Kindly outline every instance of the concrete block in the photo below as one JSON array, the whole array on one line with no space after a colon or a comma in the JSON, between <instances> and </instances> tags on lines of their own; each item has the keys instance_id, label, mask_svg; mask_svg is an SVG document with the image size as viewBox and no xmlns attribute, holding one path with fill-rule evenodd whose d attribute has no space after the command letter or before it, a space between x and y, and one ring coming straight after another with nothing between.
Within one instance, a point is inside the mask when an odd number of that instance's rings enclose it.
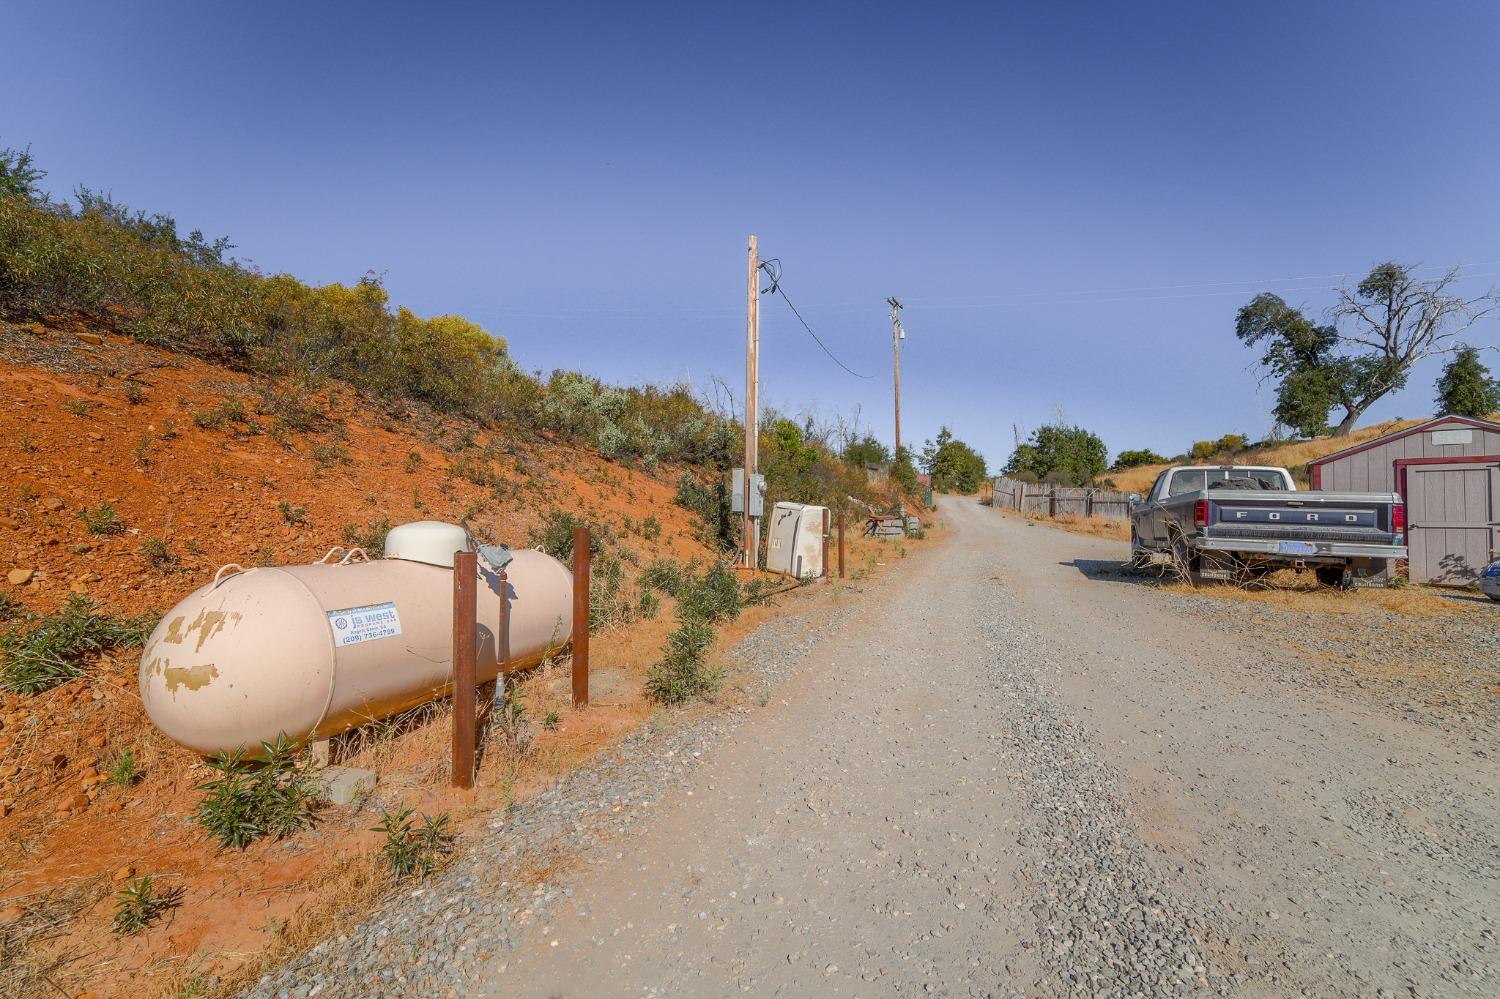
<instances>
[{"instance_id":1,"label":"concrete block","mask_svg":"<svg viewBox=\"0 0 1500 999\"><path fill-rule=\"evenodd\" d=\"M348 805L370 794L377 784L377 775L371 771L347 767L335 766L324 769L319 776L320 791L323 798L334 805Z\"/></svg>"}]
</instances>

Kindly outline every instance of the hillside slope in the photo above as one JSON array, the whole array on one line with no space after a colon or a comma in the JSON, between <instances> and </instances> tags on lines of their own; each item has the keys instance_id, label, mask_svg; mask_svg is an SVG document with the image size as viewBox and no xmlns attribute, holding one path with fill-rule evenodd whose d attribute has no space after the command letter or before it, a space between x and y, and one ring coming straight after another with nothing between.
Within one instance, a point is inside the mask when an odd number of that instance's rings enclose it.
<instances>
[{"instance_id":1,"label":"hillside slope","mask_svg":"<svg viewBox=\"0 0 1500 999\"><path fill-rule=\"evenodd\" d=\"M707 563L716 557L700 519L673 501L684 466L667 463L650 469L608 461L589 449L425 412L376 407L338 383L316 399L292 400L322 413L302 430L288 426L275 383L88 330L0 326L0 618L53 614L78 594L109 615L157 616L226 563L279 564L315 561L336 544L377 548L385 527L414 519L469 519L480 536L523 547L560 511L594 524L597 550L621 568L612 622L594 641L593 705L584 713L570 709L567 668L542 668L523 679L528 753L487 753L480 779L483 808L447 787L442 706L358 736L340 749L346 762L379 770L381 803L455 814L455 826L532 791L651 717L656 708L643 694L644 676L671 626L670 605L646 607L633 580L654 559ZM91 658L84 675L35 694L0 691L0 993L49 995L48 978L78 995L169 994L186 981L218 975L253 954L302 947L356 914L386 884L370 857L380 841L370 811L324 810L313 829L280 843L262 839L243 851L218 849L193 820L211 772L193 754L165 740L145 718L136 686L137 651L128 648ZM157 874L163 889L186 889L180 905L149 932L122 938L111 933L114 891L134 874ZM137 774L116 782L108 778L128 753Z\"/></svg>"}]
</instances>

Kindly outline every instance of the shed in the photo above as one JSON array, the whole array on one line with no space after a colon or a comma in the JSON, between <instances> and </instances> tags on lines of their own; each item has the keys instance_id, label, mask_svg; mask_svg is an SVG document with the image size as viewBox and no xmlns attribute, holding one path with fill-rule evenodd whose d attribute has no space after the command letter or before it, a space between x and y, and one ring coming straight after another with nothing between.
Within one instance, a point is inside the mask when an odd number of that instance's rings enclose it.
<instances>
[{"instance_id":1,"label":"shed","mask_svg":"<svg viewBox=\"0 0 1500 999\"><path fill-rule=\"evenodd\" d=\"M1500 555L1500 423L1457 416L1439 417L1309 462L1313 490L1398 492L1405 500L1410 580L1447 585L1465 585L1474 581L1487 563Z\"/></svg>"}]
</instances>

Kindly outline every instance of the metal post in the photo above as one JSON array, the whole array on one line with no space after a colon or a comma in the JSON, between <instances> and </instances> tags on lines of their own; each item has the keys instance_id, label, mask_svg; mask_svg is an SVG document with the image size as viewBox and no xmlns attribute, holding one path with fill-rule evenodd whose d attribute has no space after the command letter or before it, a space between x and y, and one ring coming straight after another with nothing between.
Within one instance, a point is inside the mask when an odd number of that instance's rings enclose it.
<instances>
[{"instance_id":1,"label":"metal post","mask_svg":"<svg viewBox=\"0 0 1500 999\"><path fill-rule=\"evenodd\" d=\"M477 629L476 598L477 552L459 551L454 554L453 588L452 685L453 724L452 745L452 785L461 789L471 789L474 785L476 722L476 663Z\"/></svg>"},{"instance_id":2,"label":"metal post","mask_svg":"<svg viewBox=\"0 0 1500 999\"><path fill-rule=\"evenodd\" d=\"M572 662L572 696L575 707L586 707L589 699L589 627L590 605L589 597L590 583L590 538L588 528L577 527L574 536Z\"/></svg>"},{"instance_id":3,"label":"metal post","mask_svg":"<svg viewBox=\"0 0 1500 999\"><path fill-rule=\"evenodd\" d=\"M822 517L822 570L821 575L826 578L829 574L830 534L830 512L825 506Z\"/></svg>"},{"instance_id":4,"label":"metal post","mask_svg":"<svg viewBox=\"0 0 1500 999\"><path fill-rule=\"evenodd\" d=\"M846 516L845 512L841 510L838 519L838 563L839 579L845 578L845 530Z\"/></svg>"},{"instance_id":5,"label":"metal post","mask_svg":"<svg viewBox=\"0 0 1500 999\"><path fill-rule=\"evenodd\" d=\"M498 574L498 590L499 602L496 647L497 666L496 681L497 699L503 702L505 687L505 671L510 659L509 619L508 596L508 576L506 570L502 568Z\"/></svg>"}]
</instances>

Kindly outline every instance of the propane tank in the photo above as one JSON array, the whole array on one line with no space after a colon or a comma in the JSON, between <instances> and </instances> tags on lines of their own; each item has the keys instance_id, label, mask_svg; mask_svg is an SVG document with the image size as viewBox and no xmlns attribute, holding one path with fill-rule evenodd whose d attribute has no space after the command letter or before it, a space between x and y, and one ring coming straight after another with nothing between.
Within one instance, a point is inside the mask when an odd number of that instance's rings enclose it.
<instances>
[{"instance_id":1,"label":"propane tank","mask_svg":"<svg viewBox=\"0 0 1500 999\"><path fill-rule=\"evenodd\" d=\"M453 552L473 549L466 531L457 525L421 521L391 530L384 559L368 560L357 550L309 565L242 569L238 565L224 566L210 583L192 592L165 615L146 643L138 676L148 717L170 738L206 756L243 747L250 756L282 734L298 744L325 738L397 713L447 693L452 682ZM516 550L507 566L509 670L531 667L567 645L572 625L572 575L563 563L537 550ZM477 589L477 674L481 683L495 679L499 601L499 573L482 564Z\"/></svg>"}]
</instances>

